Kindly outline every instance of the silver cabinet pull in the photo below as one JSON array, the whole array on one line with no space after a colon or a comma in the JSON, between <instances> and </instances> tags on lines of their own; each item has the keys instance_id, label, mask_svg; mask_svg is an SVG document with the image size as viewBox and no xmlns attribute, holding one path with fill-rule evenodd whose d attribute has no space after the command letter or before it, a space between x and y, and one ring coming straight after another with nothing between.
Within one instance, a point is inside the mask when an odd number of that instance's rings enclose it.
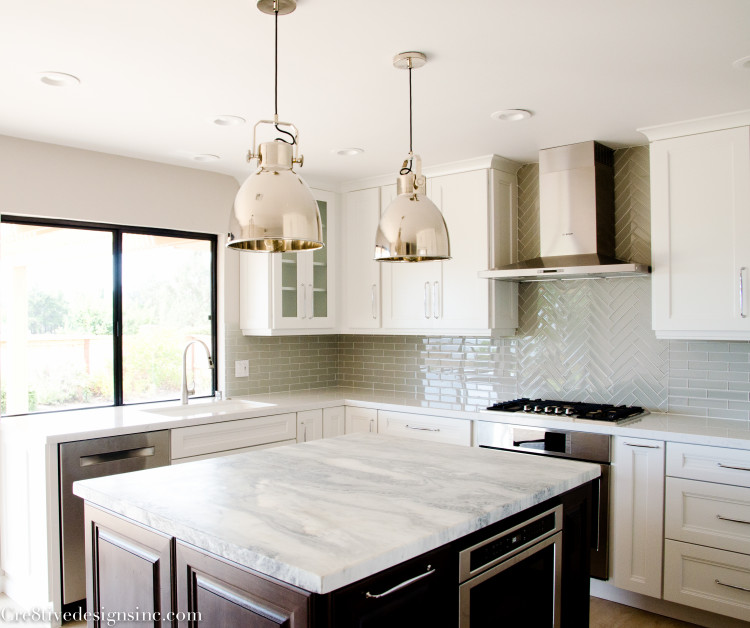
<instances>
[{"instance_id":1,"label":"silver cabinet pull","mask_svg":"<svg viewBox=\"0 0 750 628\"><path fill-rule=\"evenodd\" d=\"M406 430L407 429L423 431L437 432L441 432L440 428L423 427L408 425L409 424L405 425Z\"/></svg>"},{"instance_id":2,"label":"silver cabinet pull","mask_svg":"<svg viewBox=\"0 0 750 628\"><path fill-rule=\"evenodd\" d=\"M742 591L750 593L750 588L743 587L741 586L724 583L717 579L715 579L715 583L722 586Z\"/></svg>"},{"instance_id":3,"label":"silver cabinet pull","mask_svg":"<svg viewBox=\"0 0 750 628\"><path fill-rule=\"evenodd\" d=\"M746 467L742 467L736 466L726 465L722 463L717 463L718 466L722 468L735 470L746 471L750 471L750 468Z\"/></svg>"},{"instance_id":4,"label":"silver cabinet pull","mask_svg":"<svg viewBox=\"0 0 750 628\"><path fill-rule=\"evenodd\" d=\"M376 300L376 290L377 286L374 282L371 287L371 314L373 319L377 319Z\"/></svg>"},{"instance_id":5,"label":"silver cabinet pull","mask_svg":"<svg viewBox=\"0 0 750 628\"><path fill-rule=\"evenodd\" d=\"M306 424L304 423L302 424L303 430L303 442L307 442L306 435Z\"/></svg>"},{"instance_id":6,"label":"silver cabinet pull","mask_svg":"<svg viewBox=\"0 0 750 628\"><path fill-rule=\"evenodd\" d=\"M372 419L370 419L369 424L369 432L372 433L373 431L373 426L374 420Z\"/></svg>"},{"instance_id":7,"label":"silver cabinet pull","mask_svg":"<svg viewBox=\"0 0 750 628\"><path fill-rule=\"evenodd\" d=\"M430 289L430 284L427 280L424 285L424 310L425 318L428 319L430 318L430 314L428 308L428 301Z\"/></svg>"},{"instance_id":8,"label":"silver cabinet pull","mask_svg":"<svg viewBox=\"0 0 750 628\"><path fill-rule=\"evenodd\" d=\"M661 447L662 446L652 445L641 444L629 443L624 443L626 446L644 448L660 449Z\"/></svg>"},{"instance_id":9,"label":"silver cabinet pull","mask_svg":"<svg viewBox=\"0 0 750 628\"><path fill-rule=\"evenodd\" d=\"M436 569L428 565L426 572L403 582L382 593L376 594L371 594L369 591L365 593L365 598L376 599L385 597L391 594L435 573Z\"/></svg>"},{"instance_id":10,"label":"silver cabinet pull","mask_svg":"<svg viewBox=\"0 0 750 628\"><path fill-rule=\"evenodd\" d=\"M306 318L306 299L307 301L306 292L306 287L304 283L300 283L300 288L301 299L300 316L302 319Z\"/></svg>"},{"instance_id":11,"label":"silver cabinet pull","mask_svg":"<svg viewBox=\"0 0 750 628\"><path fill-rule=\"evenodd\" d=\"M433 318L438 319L440 315L440 308L441 304L439 294L439 282L435 281L433 284Z\"/></svg>"},{"instance_id":12,"label":"silver cabinet pull","mask_svg":"<svg viewBox=\"0 0 750 628\"><path fill-rule=\"evenodd\" d=\"M732 522L745 524L750 525L750 521L744 520L735 519L722 516L717 514L716 518L720 520Z\"/></svg>"},{"instance_id":13,"label":"silver cabinet pull","mask_svg":"<svg viewBox=\"0 0 750 628\"><path fill-rule=\"evenodd\" d=\"M313 305L314 295L313 284L308 284L309 290L308 300L309 306L309 313L308 318L310 319L314 318L314 314Z\"/></svg>"},{"instance_id":14,"label":"silver cabinet pull","mask_svg":"<svg viewBox=\"0 0 750 628\"><path fill-rule=\"evenodd\" d=\"M746 318L747 316L744 310L744 289L743 274L745 270L746 272L746 267L741 267L739 271L739 303L740 301L739 313L741 318Z\"/></svg>"}]
</instances>

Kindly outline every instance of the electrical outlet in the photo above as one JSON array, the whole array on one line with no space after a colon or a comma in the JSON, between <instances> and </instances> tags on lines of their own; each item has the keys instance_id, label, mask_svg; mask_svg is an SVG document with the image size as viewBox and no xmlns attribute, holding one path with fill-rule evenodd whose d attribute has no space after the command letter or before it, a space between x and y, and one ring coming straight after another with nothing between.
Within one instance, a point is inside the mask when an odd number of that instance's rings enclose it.
<instances>
[{"instance_id":1,"label":"electrical outlet","mask_svg":"<svg viewBox=\"0 0 750 628\"><path fill-rule=\"evenodd\" d=\"M235 377L249 377L249 360L236 360L235 363Z\"/></svg>"}]
</instances>

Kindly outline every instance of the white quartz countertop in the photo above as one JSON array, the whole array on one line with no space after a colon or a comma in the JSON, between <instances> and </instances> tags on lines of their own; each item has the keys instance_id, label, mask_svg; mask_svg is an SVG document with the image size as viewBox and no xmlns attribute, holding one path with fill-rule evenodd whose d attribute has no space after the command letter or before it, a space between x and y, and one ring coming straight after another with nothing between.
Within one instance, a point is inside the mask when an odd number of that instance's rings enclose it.
<instances>
[{"instance_id":1,"label":"white quartz countertop","mask_svg":"<svg viewBox=\"0 0 750 628\"><path fill-rule=\"evenodd\" d=\"M350 388L328 388L317 390L238 397L258 403L259 407L238 413L229 413L219 410L221 402L215 404L217 411L211 413L209 400L191 400L190 406L201 406L201 410L191 417L167 416L151 412L163 408L180 407L176 402L92 409L1 418L0 427L3 431L21 433L25 440L41 440L49 444L145 431L174 428L223 421L346 405L474 420L480 420L574 430L743 449L750 449L750 421L692 416L669 413L653 413L631 423L615 424L559 417L482 411L478 412L450 409L443 404L411 395Z\"/></svg>"},{"instance_id":2,"label":"white quartz countertop","mask_svg":"<svg viewBox=\"0 0 750 628\"><path fill-rule=\"evenodd\" d=\"M599 465L371 434L351 435L74 483L74 493L88 501L232 561L313 592L326 593L393 566L537 504L598 477Z\"/></svg>"}]
</instances>

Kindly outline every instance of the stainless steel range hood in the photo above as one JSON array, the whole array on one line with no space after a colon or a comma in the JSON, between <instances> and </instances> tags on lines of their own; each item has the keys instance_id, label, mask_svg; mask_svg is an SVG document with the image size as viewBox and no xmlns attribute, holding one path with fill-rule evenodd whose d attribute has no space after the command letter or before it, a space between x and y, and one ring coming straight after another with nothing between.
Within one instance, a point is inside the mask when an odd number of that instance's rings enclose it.
<instances>
[{"instance_id":1,"label":"stainless steel range hood","mask_svg":"<svg viewBox=\"0 0 750 628\"><path fill-rule=\"evenodd\" d=\"M478 276L492 279L521 282L560 279L585 279L607 277L629 277L646 275L651 271L647 265L615 259L614 189L613 150L593 141L589 141L540 151L539 171L540 201L540 257L480 272Z\"/></svg>"}]
</instances>

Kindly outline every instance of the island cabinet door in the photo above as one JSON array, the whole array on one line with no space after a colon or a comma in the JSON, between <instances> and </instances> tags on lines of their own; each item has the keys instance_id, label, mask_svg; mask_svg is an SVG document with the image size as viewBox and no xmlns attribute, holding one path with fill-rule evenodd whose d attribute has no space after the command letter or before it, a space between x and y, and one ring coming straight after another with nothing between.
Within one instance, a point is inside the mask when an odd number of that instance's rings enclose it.
<instances>
[{"instance_id":1,"label":"island cabinet door","mask_svg":"<svg viewBox=\"0 0 750 628\"><path fill-rule=\"evenodd\" d=\"M111 515L86 504L85 510L86 526L86 547L91 549L86 555L87 603L91 616L88 621L89 628L96 628L112 626L171 626L168 620L172 615L172 583L171 578L172 538L150 529Z\"/></svg>"},{"instance_id":2,"label":"island cabinet door","mask_svg":"<svg viewBox=\"0 0 750 628\"><path fill-rule=\"evenodd\" d=\"M179 628L198 628L202 627L219 628L307 628L310 620L310 593L234 565L177 540L176 549L177 620Z\"/></svg>"},{"instance_id":3,"label":"island cabinet door","mask_svg":"<svg viewBox=\"0 0 750 628\"><path fill-rule=\"evenodd\" d=\"M447 546L425 554L355 583L332 593L330 599L330 618L325 625L335 628L401 628L458 626L458 555Z\"/></svg>"}]
</instances>

